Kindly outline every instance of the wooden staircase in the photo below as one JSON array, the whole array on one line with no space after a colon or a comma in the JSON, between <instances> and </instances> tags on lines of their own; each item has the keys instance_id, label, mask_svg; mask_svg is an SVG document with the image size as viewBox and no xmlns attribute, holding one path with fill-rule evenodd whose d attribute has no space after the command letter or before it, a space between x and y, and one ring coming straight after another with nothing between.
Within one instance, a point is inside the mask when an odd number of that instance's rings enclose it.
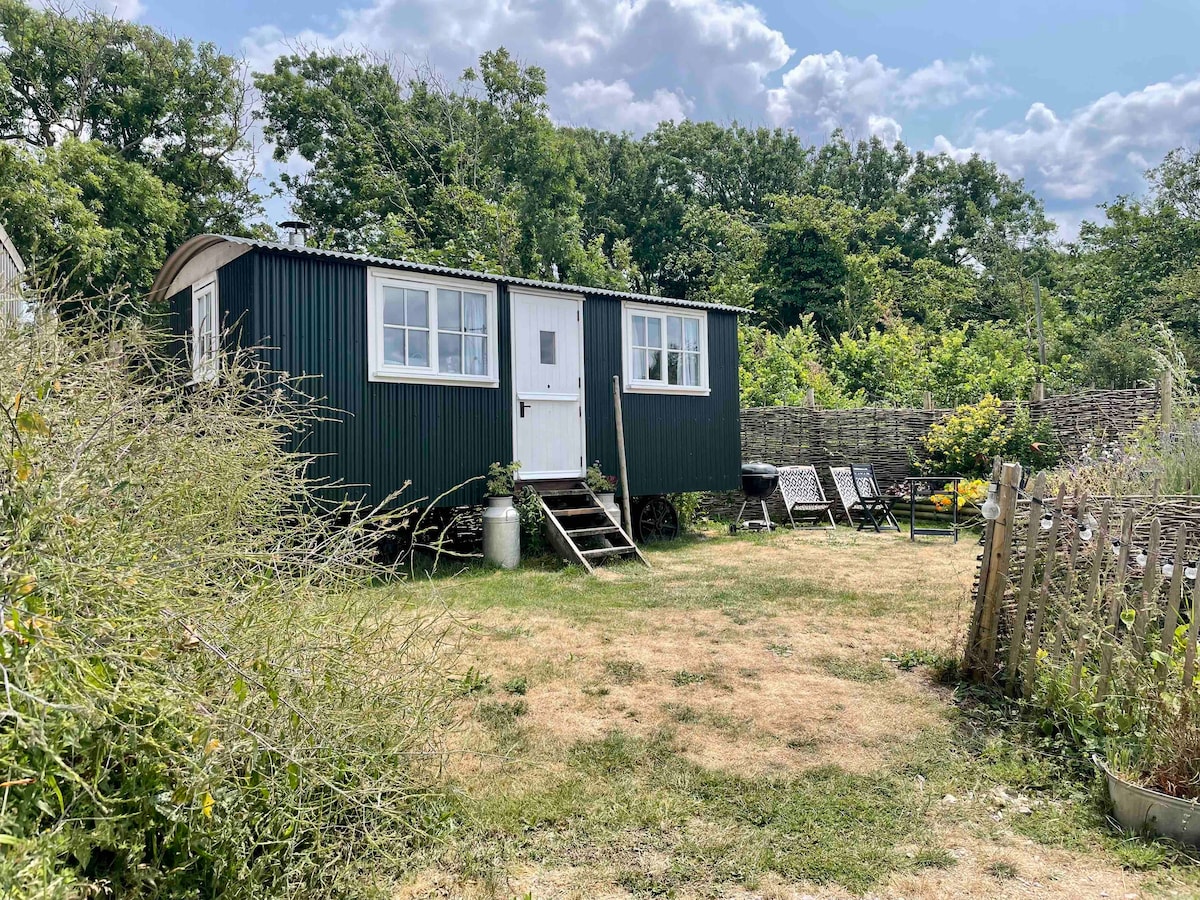
<instances>
[{"instance_id":1,"label":"wooden staircase","mask_svg":"<svg viewBox=\"0 0 1200 900\"><path fill-rule=\"evenodd\" d=\"M544 527L551 546L569 563L577 564L590 573L606 560L635 558L649 568L649 563L622 527L612 520L597 497L582 480L527 482L538 495L545 517Z\"/></svg>"}]
</instances>

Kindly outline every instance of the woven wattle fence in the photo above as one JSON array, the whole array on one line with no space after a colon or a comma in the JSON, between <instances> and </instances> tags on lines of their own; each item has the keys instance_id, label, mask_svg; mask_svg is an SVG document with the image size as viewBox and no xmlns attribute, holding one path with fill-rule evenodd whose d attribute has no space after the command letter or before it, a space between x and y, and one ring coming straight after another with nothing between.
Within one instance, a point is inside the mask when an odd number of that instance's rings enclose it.
<instances>
[{"instance_id":1,"label":"woven wattle fence","mask_svg":"<svg viewBox=\"0 0 1200 900\"><path fill-rule=\"evenodd\" d=\"M932 425L953 412L952 408L928 410L872 407L832 410L801 407L761 407L741 410L741 442L743 462L761 461L779 465L816 465L828 498L837 499L828 470L829 465L872 464L883 490L904 480L921 450L920 439ZM1027 404L1034 420L1049 419L1056 439L1065 455L1073 455L1090 446L1099 446L1127 436L1159 411L1159 392L1154 388L1112 391L1090 390L1075 394L1056 396ZM735 517L742 500L740 493L712 493L702 506L708 515L724 519ZM768 503L773 518L786 517L778 494ZM1007 403L1010 413L1015 404Z\"/></svg>"}]
</instances>

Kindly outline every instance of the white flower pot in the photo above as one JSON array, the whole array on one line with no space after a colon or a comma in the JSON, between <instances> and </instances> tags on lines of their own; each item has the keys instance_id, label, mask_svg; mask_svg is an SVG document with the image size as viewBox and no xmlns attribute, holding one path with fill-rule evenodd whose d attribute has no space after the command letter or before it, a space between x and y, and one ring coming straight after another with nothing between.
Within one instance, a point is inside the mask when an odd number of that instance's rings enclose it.
<instances>
[{"instance_id":1,"label":"white flower pot","mask_svg":"<svg viewBox=\"0 0 1200 900\"><path fill-rule=\"evenodd\" d=\"M486 504L483 514L483 553L485 561L500 568L511 569L517 567L520 562L520 519L512 496L486 497Z\"/></svg>"},{"instance_id":2,"label":"white flower pot","mask_svg":"<svg viewBox=\"0 0 1200 900\"><path fill-rule=\"evenodd\" d=\"M615 524L620 524L621 515L620 510L615 500L615 492L610 491L606 492L598 492L596 495L599 501Z\"/></svg>"}]
</instances>

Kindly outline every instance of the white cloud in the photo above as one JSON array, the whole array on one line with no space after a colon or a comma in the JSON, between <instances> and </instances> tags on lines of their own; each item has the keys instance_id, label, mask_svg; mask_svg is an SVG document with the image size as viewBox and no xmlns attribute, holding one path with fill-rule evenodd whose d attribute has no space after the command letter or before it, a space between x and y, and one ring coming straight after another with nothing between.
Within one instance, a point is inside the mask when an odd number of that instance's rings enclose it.
<instances>
[{"instance_id":1,"label":"white cloud","mask_svg":"<svg viewBox=\"0 0 1200 900\"><path fill-rule=\"evenodd\" d=\"M782 76L782 86L768 91L767 111L776 124L795 123L828 131L841 127L853 133L876 135L888 140L898 138L901 130L896 115L918 109L953 106L969 99L978 99L1006 90L983 80L991 64L977 56L961 62L936 60L926 66L907 73L898 68L888 67L875 54L862 58L832 52L805 56Z\"/></svg>"},{"instance_id":2,"label":"white cloud","mask_svg":"<svg viewBox=\"0 0 1200 900\"><path fill-rule=\"evenodd\" d=\"M890 142L908 135L909 122L925 129L931 119L943 130L927 149L945 151L960 159L978 152L1043 195L1069 231L1076 231L1082 211L1119 191L1139 190L1141 171L1172 147L1193 141L1200 130L1200 76L1152 85L1124 94L1112 93L1066 115L1045 102L1031 102L1024 116L1005 125L985 124L987 100L1012 95L985 58L937 59L915 69L892 66L875 54L858 57L834 50L795 58L784 34L770 25L760 9L743 0L368 0L364 8L342 10L333 27L288 35L273 27L256 29L245 38L242 48L253 68L266 69L277 55L298 46L369 50L433 68L450 79L475 62L480 52L503 45L523 60L547 68L552 113L558 121L642 133L666 118L775 123L816 139L839 127L855 138L876 135ZM136 10L141 0L116 0Z\"/></svg>"},{"instance_id":3,"label":"white cloud","mask_svg":"<svg viewBox=\"0 0 1200 900\"><path fill-rule=\"evenodd\" d=\"M634 91L625 80L608 83L595 79L569 84L563 91L567 107L572 119L589 122L601 120L618 130L641 132L649 130L662 121L680 121L686 118L693 104L675 92L659 89L647 100L636 100Z\"/></svg>"},{"instance_id":4,"label":"white cloud","mask_svg":"<svg viewBox=\"0 0 1200 900\"><path fill-rule=\"evenodd\" d=\"M53 8L57 10L65 10L67 14L74 15L88 10L92 10L124 20L135 21L145 12L145 5L139 0L94 0L82 3L77 6L65 6L45 0L32 0L31 5L40 8Z\"/></svg>"},{"instance_id":5,"label":"white cloud","mask_svg":"<svg viewBox=\"0 0 1200 900\"><path fill-rule=\"evenodd\" d=\"M676 117L692 110L707 118L761 117L766 93L766 79L786 63L793 53L780 32L769 27L757 7L732 0L576 0L554 4L536 0L378 0L364 9L343 12L339 27L327 33L311 31L289 36L274 28L258 29L247 36L242 47L252 64L261 69L290 44L364 48L429 64L449 77L475 62L480 52L503 45L523 59L548 69L552 111L587 116L587 124L618 129L651 127L650 112L659 108Z\"/></svg>"},{"instance_id":6,"label":"white cloud","mask_svg":"<svg viewBox=\"0 0 1200 900\"><path fill-rule=\"evenodd\" d=\"M1012 175L1026 178L1031 186L1046 193L1051 199L1095 202L1135 182L1150 160L1157 160L1174 147L1193 142L1200 129L1200 77L1153 84L1126 94L1110 93L1063 118L1041 101L1031 105L1022 123L996 128L974 128L959 144L940 134L935 140L935 148L962 159L976 153L991 160Z\"/></svg>"}]
</instances>

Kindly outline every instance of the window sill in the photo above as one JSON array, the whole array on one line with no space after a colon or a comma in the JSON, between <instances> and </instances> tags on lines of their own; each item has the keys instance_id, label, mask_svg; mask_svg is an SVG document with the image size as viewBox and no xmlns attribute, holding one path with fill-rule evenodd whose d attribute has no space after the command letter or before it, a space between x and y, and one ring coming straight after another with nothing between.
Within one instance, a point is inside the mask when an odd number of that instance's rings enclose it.
<instances>
[{"instance_id":1,"label":"window sill","mask_svg":"<svg viewBox=\"0 0 1200 900\"><path fill-rule=\"evenodd\" d=\"M490 388L498 388L499 378L492 376L481 376L438 373L427 371L403 371L385 370L370 372L368 381L379 383L399 383Z\"/></svg>"},{"instance_id":2,"label":"window sill","mask_svg":"<svg viewBox=\"0 0 1200 900\"><path fill-rule=\"evenodd\" d=\"M659 383L634 381L626 384L624 390L630 393L642 393L699 396L709 396L711 392L709 387L703 386L695 386L673 385Z\"/></svg>"}]
</instances>

